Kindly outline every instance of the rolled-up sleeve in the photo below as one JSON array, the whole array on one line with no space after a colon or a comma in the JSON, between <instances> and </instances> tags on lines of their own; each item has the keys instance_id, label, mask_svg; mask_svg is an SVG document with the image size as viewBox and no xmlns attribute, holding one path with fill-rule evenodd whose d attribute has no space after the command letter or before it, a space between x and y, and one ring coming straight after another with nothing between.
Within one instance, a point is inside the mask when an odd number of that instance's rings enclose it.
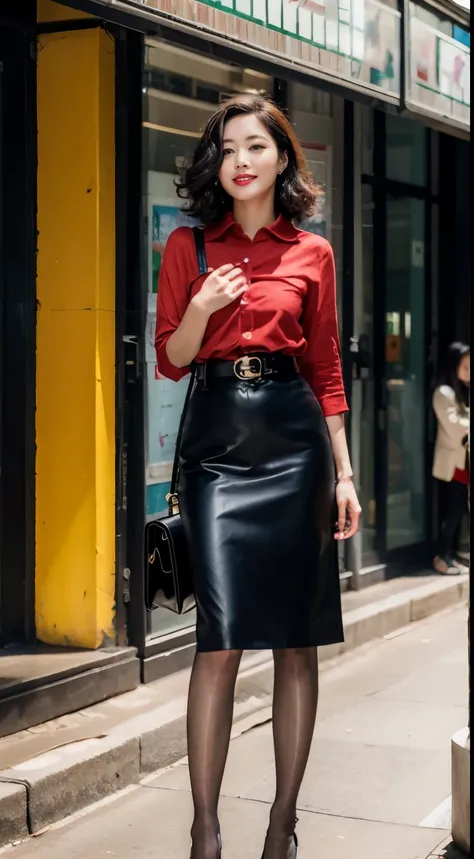
<instances>
[{"instance_id":1,"label":"rolled-up sleeve","mask_svg":"<svg viewBox=\"0 0 474 859\"><path fill-rule=\"evenodd\" d=\"M158 371L164 377L177 382L190 372L190 367L178 368L169 361L166 349L169 338L179 326L189 303L190 288L193 275L189 263L191 248L189 240L190 233L192 239L192 230L186 227L181 227L174 231L168 239L162 261L159 277L157 303L157 314L155 336L155 346Z\"/></svg>"},{"instance_id":2,"label":"rolled-up sleeve","mask_svg":"<svg viewBox=\"0 0 474 859\"><path fill-rule=\"evenodd\" d=\"M325 417L344 413L349 410L344 390L340 353L340 344L337 319L335 266L333 252L328 242L321 249L318 275L310 285L304 300L302 323L303 332L307 345L306 351L298 360L300 371L313 390Z\"/></svg>"}]
</instances>

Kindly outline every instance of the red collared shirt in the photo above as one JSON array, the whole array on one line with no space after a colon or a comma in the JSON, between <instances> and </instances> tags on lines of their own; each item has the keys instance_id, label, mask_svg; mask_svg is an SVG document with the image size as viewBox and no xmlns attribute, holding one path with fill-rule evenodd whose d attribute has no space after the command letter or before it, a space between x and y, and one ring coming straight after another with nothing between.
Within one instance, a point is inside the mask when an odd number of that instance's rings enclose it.
<instances>
[{"instance_id":1,"label":"red collared shirt","mask_svg":"<svg viewBox=\"0 0 474 859\"><path fill-rule=\"evenodd\" d=\"M297 358L300 371L313 390L326 417L348 411L343 385L336 308L335 269L332 248L324 238L298 229L282 217L269 227L262 228L251 241L229 213L219 224L205 228L205 242L208 265L214 269L229 263L241 266L247 278L249 289L242 299L211 315L197 362L213 359L235 360L245 354L279 351ZM160 270L155 344L159 374L178 382L191 368L178 368L171 364L166 353L166 342L180 324L190 299L201 289L204 277L199 277L193 236L191 228L182 227L175 230L168 239Z\"/></svg>"}]
</instances>

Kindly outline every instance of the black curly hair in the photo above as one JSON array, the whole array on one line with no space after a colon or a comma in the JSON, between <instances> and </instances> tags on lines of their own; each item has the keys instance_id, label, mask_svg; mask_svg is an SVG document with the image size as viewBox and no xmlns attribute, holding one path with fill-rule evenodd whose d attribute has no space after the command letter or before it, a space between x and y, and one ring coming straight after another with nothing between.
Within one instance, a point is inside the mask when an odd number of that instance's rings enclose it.
<instances>
[{"instance_id":1,"label":"black curly hair","mask_svg":"<svg viewBox=\"0 0 474 859\"><path fill-rule=\"evenodd\" d=\"M275 190L275 212L289 220L306 218L314 213L321 191L311 174L301 147L289 121L274 102L259 95L244 94L233 97L226 101L209 119L191 162L184 170L182 179L177 181L177 195L185 201L184 211L205 225L219 222L227 212L232 210L234 199L223 189L219 179L219 173L223 158L223 134L225 124L234 117L247 114L255 115L262 123L273 138L280 153L287 155L288 165L277 179Z\"/></svg>"}]
</instances>

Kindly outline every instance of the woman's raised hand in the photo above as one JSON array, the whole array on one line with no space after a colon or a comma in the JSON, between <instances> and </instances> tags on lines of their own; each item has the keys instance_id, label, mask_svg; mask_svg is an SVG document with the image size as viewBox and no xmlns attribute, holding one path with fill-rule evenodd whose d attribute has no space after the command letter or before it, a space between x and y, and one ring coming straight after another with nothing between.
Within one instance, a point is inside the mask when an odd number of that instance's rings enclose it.
<instances>
[{"instance_id":1,"label":"woman's raised hand","mask_svg":"<svg viewBox=\"0 0 474 859\"><path fill-rule=\"evenodd\" d=\"M226 264L214 270L209 270L209 273L200 290L192 299L192 303L204 310L210 315L215 312L226 307L244 294L248 288L247 282L241 268L232 264Z\"/></svg>"}]
</instances>

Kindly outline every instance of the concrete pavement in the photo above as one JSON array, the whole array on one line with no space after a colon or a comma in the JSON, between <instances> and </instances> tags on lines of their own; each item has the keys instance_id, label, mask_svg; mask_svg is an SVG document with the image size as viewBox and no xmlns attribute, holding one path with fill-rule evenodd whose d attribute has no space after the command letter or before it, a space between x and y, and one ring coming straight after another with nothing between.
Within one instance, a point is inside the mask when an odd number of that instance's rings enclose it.
<instances>
[{"instance_id":1,"label":"concrete pavement","mask_svg":"<svg viewBox=\"0 0 474 859\"><path fill-rule=\"evenodd\" d=\"M0 739L0 846L6 845L28 834L35 834L92 804L141 780L148 775L177 762L186 754L185 717L189 670L183 670L153 683L60 718ZM441 577L421 572L393 579L356 591L348 591L342 595L345 643L320 648L319 653L322 671L330 669L333 659L442 610L467 602L469 576ZM272 703L273 666L270 652L245 653L237 683L234 721L236 730L241 732L243 719L248 730L261 721L261 712Z\"/></svg>"},{"instance_id":2,"label":"concrete pavement","mask_svg":"<svg viewBox=\"0 0 474 859\"><path fill-rule=\"evenodd\" d=\"M467 612L464 606L409 626L342 657L322 674L319 717L311 757L299 803L301 859L457 859L456 851L448 847L450 823L449 805L451 736L467 723ZM122 793L20 845L0 851L0 855L25 859L187 859L189 850L188 831L191 813L187 768L185 759ZM269 710L263 710L259 724L246 731L242 721L231 746L222 799L221 818L224 841L223 859L259 859L273 790L273 762Z\"/></svg>"}]
</instances>

